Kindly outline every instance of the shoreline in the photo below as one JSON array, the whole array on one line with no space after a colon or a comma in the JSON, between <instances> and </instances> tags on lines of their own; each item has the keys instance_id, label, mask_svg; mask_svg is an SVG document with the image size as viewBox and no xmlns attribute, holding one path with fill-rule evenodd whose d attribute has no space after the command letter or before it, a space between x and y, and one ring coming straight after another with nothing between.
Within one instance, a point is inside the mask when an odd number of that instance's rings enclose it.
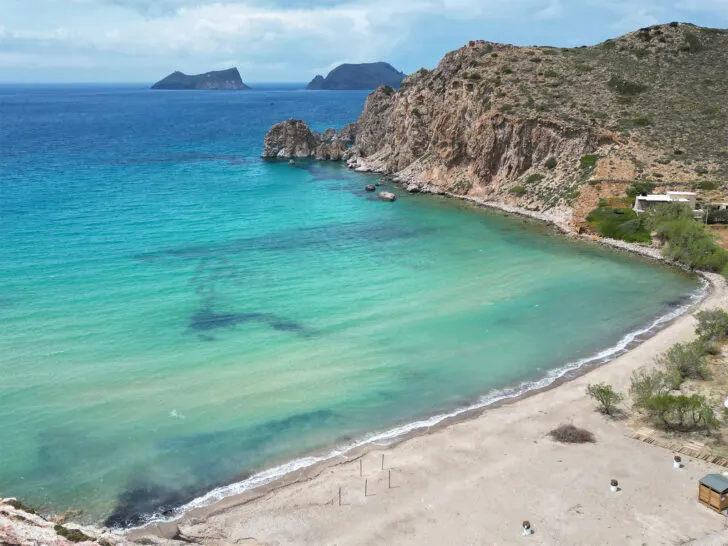
<instances>
[{"instance_id":1,"label":"shoreline","mask_svg":"<svg viewBox=\"0 0 728 546\"><path fill-rule=\"evenodd\" d=\"M723 283L711 274L698 273L702 285L690 298L689 302L655 319L648 325L628 333L613 345L593 355L570 362L559 368L550 371L541 379L521 383L516 386L485 394L470 405L396 426L387 430L370 434L349 444L305 455L255 473L247 479L214 489L177 509L173 517L155 518L143 526L122 530L131 539L151 535L170 539L178 533L179 526L191 521L205 520L216 515L245 505L281 489L312 480L331 468L351 463L378 449L390 449L419 437L429 436L460 423L477 420L487 412L506 406L511 406L531 397L554 390L608 364L613 363L654 337L659 336L675 322L690 316L691 312L713 298L718 290L717 283ZM658 250L619 241L603 240L597 241L562 230L555 222L548 222L556 227L561 233L573 238L632 253L671 266L676 266L663 259ZM460 196L446 195L460 198L478 205L496 209L509 213L519 213ZM546 222L543 218L529 216L535 220ZM613 241L624 245L612 245Z\"/></svg>"},{"instance_id":2,"label":"shoreline","mask_svg":"<svg viewBox=\"0 0 728 546\"><path fill-rule=\"evenodd\" d=\"M129 531L127 537L133 539L148 535L169 538L190 527L218 526L217 519L231 517L239 511L258 510L267 514L268 509L265 505L277 497L291 494L294 489L312 487L314 483L325 482L329 476L342 472L351 474L351 470L344 470L359 461L374 453L387 453L389 457L395 457L398 450L407 449L410 444L425 442L441 445L443 436L460 427L478 427L498 414L508 413L519 414L526 405L533 405L533 400L540 398L559 398L565 391L572 391L583 382L585 376L605 372L612 376L619 376L622 383L626 383L634 366L626 364L635 360L635 354L647 352L649 357L659 354L666 346L685 338L685 325L690 338L693 334L691 311L719 305L726 307L726 296L728 289L724 279L718 275L708 273L705 277L708 285L702 292L702 298L685 307L682 312L661 324L661 328L645 339L641 338L611 360L584 366L574 371L574 375L558 377L542 388L523 392L513 397L496 400L488 405L464 410L455 415L447 416L432 426L414 430L387 445L372 443L358 446L338 456L318 462L280 477L270 482L244 492L225 497L215 503L190 509L177 519ZM645 360L643 354L638 367L651 364L651 359ZM683 329L683 336L675 335L675 329ZM586 399L581 389L578 398ZM522 414L516 423L524 419ZM645 328L643 334L648 332L650 328ZM655 447L644 445L651 450ZM599 415L594 411L592 417Z\"/></svg>"}]
</instances>

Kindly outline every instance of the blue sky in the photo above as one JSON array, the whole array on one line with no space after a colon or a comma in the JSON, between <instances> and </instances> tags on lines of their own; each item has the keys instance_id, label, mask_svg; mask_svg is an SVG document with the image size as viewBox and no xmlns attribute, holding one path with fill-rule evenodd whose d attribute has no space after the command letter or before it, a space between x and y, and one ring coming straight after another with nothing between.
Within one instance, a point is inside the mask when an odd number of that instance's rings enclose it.
<instances>
[{"instance_id":1,"label":"blue sky","mask_svg":"<svg viewBox=\"0 0 728 546\"><path fill-rule=\"evenodd\" d=\"M252 0L0 0L0 82L152 82L177 69L191 74L237 65L246 82L275 81L305 81L344 62L388 61L408 74L422 66L433 68L444 54L474 38L523 45L571 46L596 43L646 25L676 20L714 27L728 27L728 0Z\"/></svg>"}]
</instances>

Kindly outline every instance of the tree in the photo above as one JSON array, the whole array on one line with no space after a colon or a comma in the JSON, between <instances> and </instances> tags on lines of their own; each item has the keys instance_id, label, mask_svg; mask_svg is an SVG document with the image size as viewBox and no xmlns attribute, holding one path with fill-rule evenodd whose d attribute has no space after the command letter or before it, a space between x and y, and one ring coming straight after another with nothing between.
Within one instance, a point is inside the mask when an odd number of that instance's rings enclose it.
<instances>
[{"instance_id":1,"label":"tree","mask_svg":"<svg viewBox=\"0 0 728 546\"><path fill-rule=\"evenodd\" d=\"M708 379L709 373L704 355L705 349L704 344L698 340L695 342L674 344L664 353L655 359L656 365L663 366L670 380L668 383L671 389L678 389L684 379Z\"/></svg>"},{"instance_id":2,"label":"tree","mask_svg":"<svg viewBox=\"0 0 728 546\"><path fill-rule=\"evenodd\" d=\"M670 390L670 386L674 379L670 378L666 372L657 369L649 371L643 368L633 371L629 393L636 407L647 408L652 398L659 395L666 394Z\"/></svg>"},{"instance_id":3,"label":"tree","mask_svg":"<svg viewBox=\"0 0 728 546\"><path fill-rule=\"evenodd\" d=\"M728 313L720 309L703 310L696 314L698 325L696 329L696 333L700 338L710 342L720 342L728 336Z\"/></svg>"},{"instance_id":4,"label":"tree","mask_svg":"<svg viewBox=\"0 0 728 546\"><path fill-rule=\"evenodd\" d=\"M594 385L590 384L587 386L586 393L600 404L600 410L601 412L611 416L616 408L616 405L620 403L624 398L622 394L615 392L612 386L604 383L600 383Z\"/></svg>"}]
</instances>

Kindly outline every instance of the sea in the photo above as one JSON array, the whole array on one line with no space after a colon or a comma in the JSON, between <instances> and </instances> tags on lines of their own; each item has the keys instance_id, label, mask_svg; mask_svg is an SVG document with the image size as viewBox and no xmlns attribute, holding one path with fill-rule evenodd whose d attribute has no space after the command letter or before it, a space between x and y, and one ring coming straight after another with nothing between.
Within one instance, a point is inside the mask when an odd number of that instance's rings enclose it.
<instances>
[{"instance_id":1,"label":"sea","mask_svg":"<svg viewBox=\"0 0 728 546\"><path fill-rule=\"evenodd\" d=\"M49 514L72 511L79 521L125 528L159 520L262 483L368 442L385 443L459 412L545 386L582 366L605 362L685 308L702 288L694 277L636 257L564 238L544 225L442 197L408 194L375 175L356 173L337 163L262 161L263 136L272 124L295 116L315 129L338 128L359 117L367 92L306 92L299 86L261 86L248 92L152 91L140 85L2 85L0 95L0 496L15 496ZM372 182L397 195L396 202L380 202L363 188Z\"/></svg>"}]
</instances>

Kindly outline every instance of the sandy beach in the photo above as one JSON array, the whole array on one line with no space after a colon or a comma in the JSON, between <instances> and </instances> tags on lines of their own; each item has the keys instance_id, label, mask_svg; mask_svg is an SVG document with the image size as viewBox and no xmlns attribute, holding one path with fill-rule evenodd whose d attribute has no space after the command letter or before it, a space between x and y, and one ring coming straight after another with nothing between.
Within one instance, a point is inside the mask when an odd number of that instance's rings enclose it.
<instances>
[{"instance_id":1,"label":"sandy beach","mask_svg":"<svg viewBox=\"0 0 728 546\"><path fill-rule=\"evenodd\" d=\"M685 456L683 470L674 470L670 451L632 439L626 422L602 416L585 394L586 384L605 381L625 393L632 371L647 364L673 343L694 338L693 312L680 317L651 338L615 360L556 387L495 408L385 448L374 446L291 476L260 489L188 512L181 520L132 534L167 533L178 527L183 536L204 544L339 544L576 544L677 544L704 537L702 544L728 544L728 535L717 534L727 528L726 519L697 503L697 480L705 474L725 469ZM547 432L563 422L590 429L598 438L595 444L565 445L552 441ZM699 308L728 307L728 291L723 277L708 274L713 288ZM521 523L528 519L536 533L523 537ZM609 481L619 479L620 492L611 492Z\"/></svg>"}]
</instances>

